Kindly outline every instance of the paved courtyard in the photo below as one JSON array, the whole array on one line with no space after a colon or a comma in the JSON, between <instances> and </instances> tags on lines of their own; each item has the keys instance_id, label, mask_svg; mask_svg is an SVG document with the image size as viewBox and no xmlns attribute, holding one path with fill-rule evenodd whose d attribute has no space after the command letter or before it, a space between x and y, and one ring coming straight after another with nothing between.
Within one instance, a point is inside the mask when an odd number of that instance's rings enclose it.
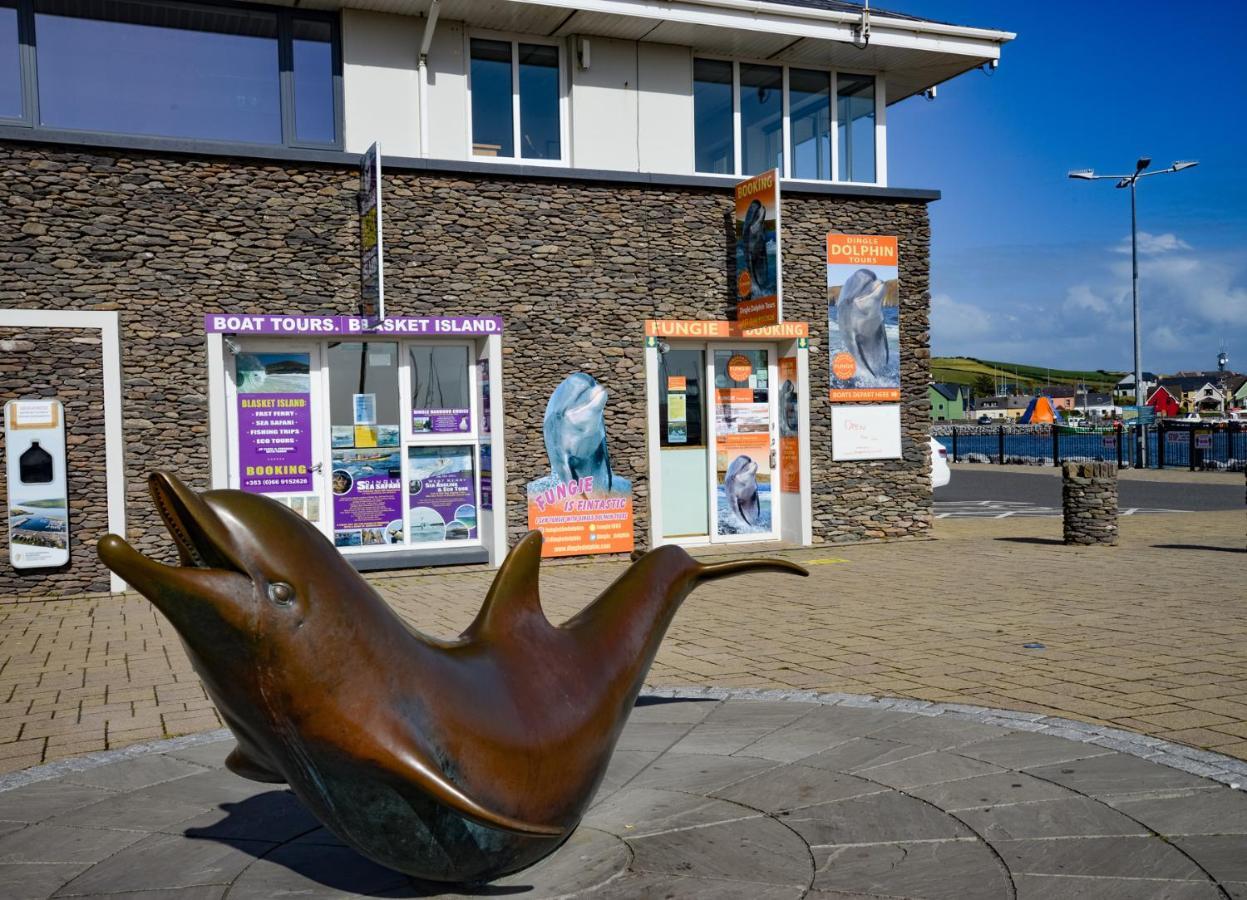
<instances>
[{"instance_id":1,"label":"paved courtyard","mask_svg":"<svg viewBox=\"0 0 1247 900\"><path fill-rule=\"evenodd\" d=\"M1188 900L1247 896L1247 792L1173 768L1184 760L1129 741L1123 754L1099 739L1026 716L994 719L912 703L908 709L824 698L729 699L650 696L635 710L592 808L569 842L540 864L470 893L535 898L570 897L617 898L663 897L762 900L857 898ZM15 900L55 897L174 896L199 899L460 896L376 866L323 830L286 788L246 782L221 767L232 740L210 733L106 761L74 760L47 771L0 779L0 896Z\"/></svg>"},{"instance_id":2,"label":"paved courtyard","mask_svg":"<svg viewBox=\"0 0 1247 900\"><path fill-rule=\"evenodd\" d=\"M681 609L650 673L650 685L795 689L920 699L1040 713L1099 723L1247 760L1247 581L1244 577L1244 514L1240 510L1123 517L1118 548L1071 548L1061 545L1059 518L940 519L932 541L821 547L783 553L810 566L810 579L756 574L701 588ZM221 727L172 630L143 598L128 595L0 604L0 771L12 771L75 755ZM457 570L378 577L373 582L413 625L439 636L455 635L469 623L486 593L492 572ZM624 569L623 562L546 565L542 578L543 605L555 621L570 616Z\"/></svg>"}]
</instances>

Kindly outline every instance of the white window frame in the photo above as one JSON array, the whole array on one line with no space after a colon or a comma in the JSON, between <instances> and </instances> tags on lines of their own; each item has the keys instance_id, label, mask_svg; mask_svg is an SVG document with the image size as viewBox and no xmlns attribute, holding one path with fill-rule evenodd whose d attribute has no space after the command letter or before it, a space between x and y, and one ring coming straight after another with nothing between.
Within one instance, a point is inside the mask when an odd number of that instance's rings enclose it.
<instances>
[{"instance_id":1,"label":"white window frame","mask_svg":"<svg viewBox=\"0 0 1247 900\"><path fill-rule=\"evenodd\" d=\"M690 161L690 172L700 176L738 179L746 175L742 170L742 121L740 99L740 63L779 67L782 71L783 93L783 169L780 176L786 180L810 184L839 184L874 187L887 187L886 134L886 109L885 80L879 71L868 68L840 69L814 65L792 65L771 60L734 57L696 52L692 58L731 62L733 74L733 128L734 162L732 175L696 171L696 136L694 123L693 155ZM831 179L800 179L792 177L789 83L789 72L791 68L828 73L829 78ZM841 71L854 75L869 75L875 79L875 180L870 182L841 180L841 162L838 150L838 76Z\"/></svg>"},{"instance_id":2,"label":"white window frame","mask_svg":"<svg viewBox=\"0 0 1247 900\"><path fill-rule=\"evenodd\" d=\"M564 42L546 37L510 32L464 29L464 54L466 75L467 129L466 159L474 162L559 167L570 166L569 80ZM471 42L472 38L509 42L511 46L511 62L513 146L516 156L480 156L473 154L474 138L472 131L472 69ZM558 54L559 115L560 156L557 160L528 158L522 155L520 112L520 93L518 47L522 43L556 47Z\"/></svg>"}]
</instances>

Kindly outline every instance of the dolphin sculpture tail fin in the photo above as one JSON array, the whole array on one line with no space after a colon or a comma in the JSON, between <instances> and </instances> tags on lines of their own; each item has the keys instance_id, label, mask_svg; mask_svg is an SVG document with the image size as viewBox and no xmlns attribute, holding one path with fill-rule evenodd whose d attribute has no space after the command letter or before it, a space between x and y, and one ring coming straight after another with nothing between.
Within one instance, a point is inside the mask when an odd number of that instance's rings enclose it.
<instances>
[{"instance_id":1,"label":"dolphin sculpture tail fin","mask_svg":"<svg viewBox=\"0 0 1247 900\"><path fill-rule=\"evenodd\" d=\"M766 559L746 559L699 565L694 577L697 584L748 572L773 572L808 576L808 570L794 562L782 559L770 558Z\"/></svg>"}]
</instances>

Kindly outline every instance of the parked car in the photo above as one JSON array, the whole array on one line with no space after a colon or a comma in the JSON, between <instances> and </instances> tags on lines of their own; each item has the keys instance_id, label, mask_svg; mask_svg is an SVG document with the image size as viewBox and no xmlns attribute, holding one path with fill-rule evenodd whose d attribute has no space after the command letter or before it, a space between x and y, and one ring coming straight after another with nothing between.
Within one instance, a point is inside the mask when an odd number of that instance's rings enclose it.
<instances>
[{"instance_id":1,"label":"parked car","mask_svg":"<svg viewBox=\"0 0 1247 900\"><path fill-rule=\"evenodd\" d=\"M990 425L993 421L991 417L985 414L979 416L977 420L977 424L982 425Z\"/></svg>"},{"instance_id":2,"label":"parked car","mask_svg":"<svg viewBox=\"0 0 1247 900\"><path fill-rule=\"evenodd\" d=\"M947 452L943 445L933 437L929 438L932 461L931 475L933 488L938 488L948 484L951 477L951 471L947 459Z\"/></svg>"}]
</instances>

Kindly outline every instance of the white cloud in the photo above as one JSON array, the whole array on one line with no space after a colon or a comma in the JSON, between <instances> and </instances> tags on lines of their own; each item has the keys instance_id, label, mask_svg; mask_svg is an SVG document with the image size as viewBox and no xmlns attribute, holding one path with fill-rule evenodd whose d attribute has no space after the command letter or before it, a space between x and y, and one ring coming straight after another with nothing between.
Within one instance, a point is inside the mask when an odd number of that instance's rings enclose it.
<instances>
[{"instance_id":1,"label":"white cloud","mask_svg":"<svg viewBox=\"0 0 1247 900\"><path fill-rule=\"evenodd\" d=\"M1141 256L1153 256L1180 250L1187 250L1192 249L1190 245L1172 232L1155 235L1141 230L1138 234L1138 249ZM1130 237L1127 236L1114 248L1116 252L1129 255L1132 251Z\"/></svg>"},{"instance_id":2,"label":"white cloud","mask_svg":"<svg viewBox=\"0 0 1247 900\"><path fill-rule=\"evenodd\" d=\"M986 337L995 330L990 312L973 304L956 301L946 294L936 293L932 299L931 325L933 345L945 343L960 345L969 339Z\"/></svg>"}]
</instances>

